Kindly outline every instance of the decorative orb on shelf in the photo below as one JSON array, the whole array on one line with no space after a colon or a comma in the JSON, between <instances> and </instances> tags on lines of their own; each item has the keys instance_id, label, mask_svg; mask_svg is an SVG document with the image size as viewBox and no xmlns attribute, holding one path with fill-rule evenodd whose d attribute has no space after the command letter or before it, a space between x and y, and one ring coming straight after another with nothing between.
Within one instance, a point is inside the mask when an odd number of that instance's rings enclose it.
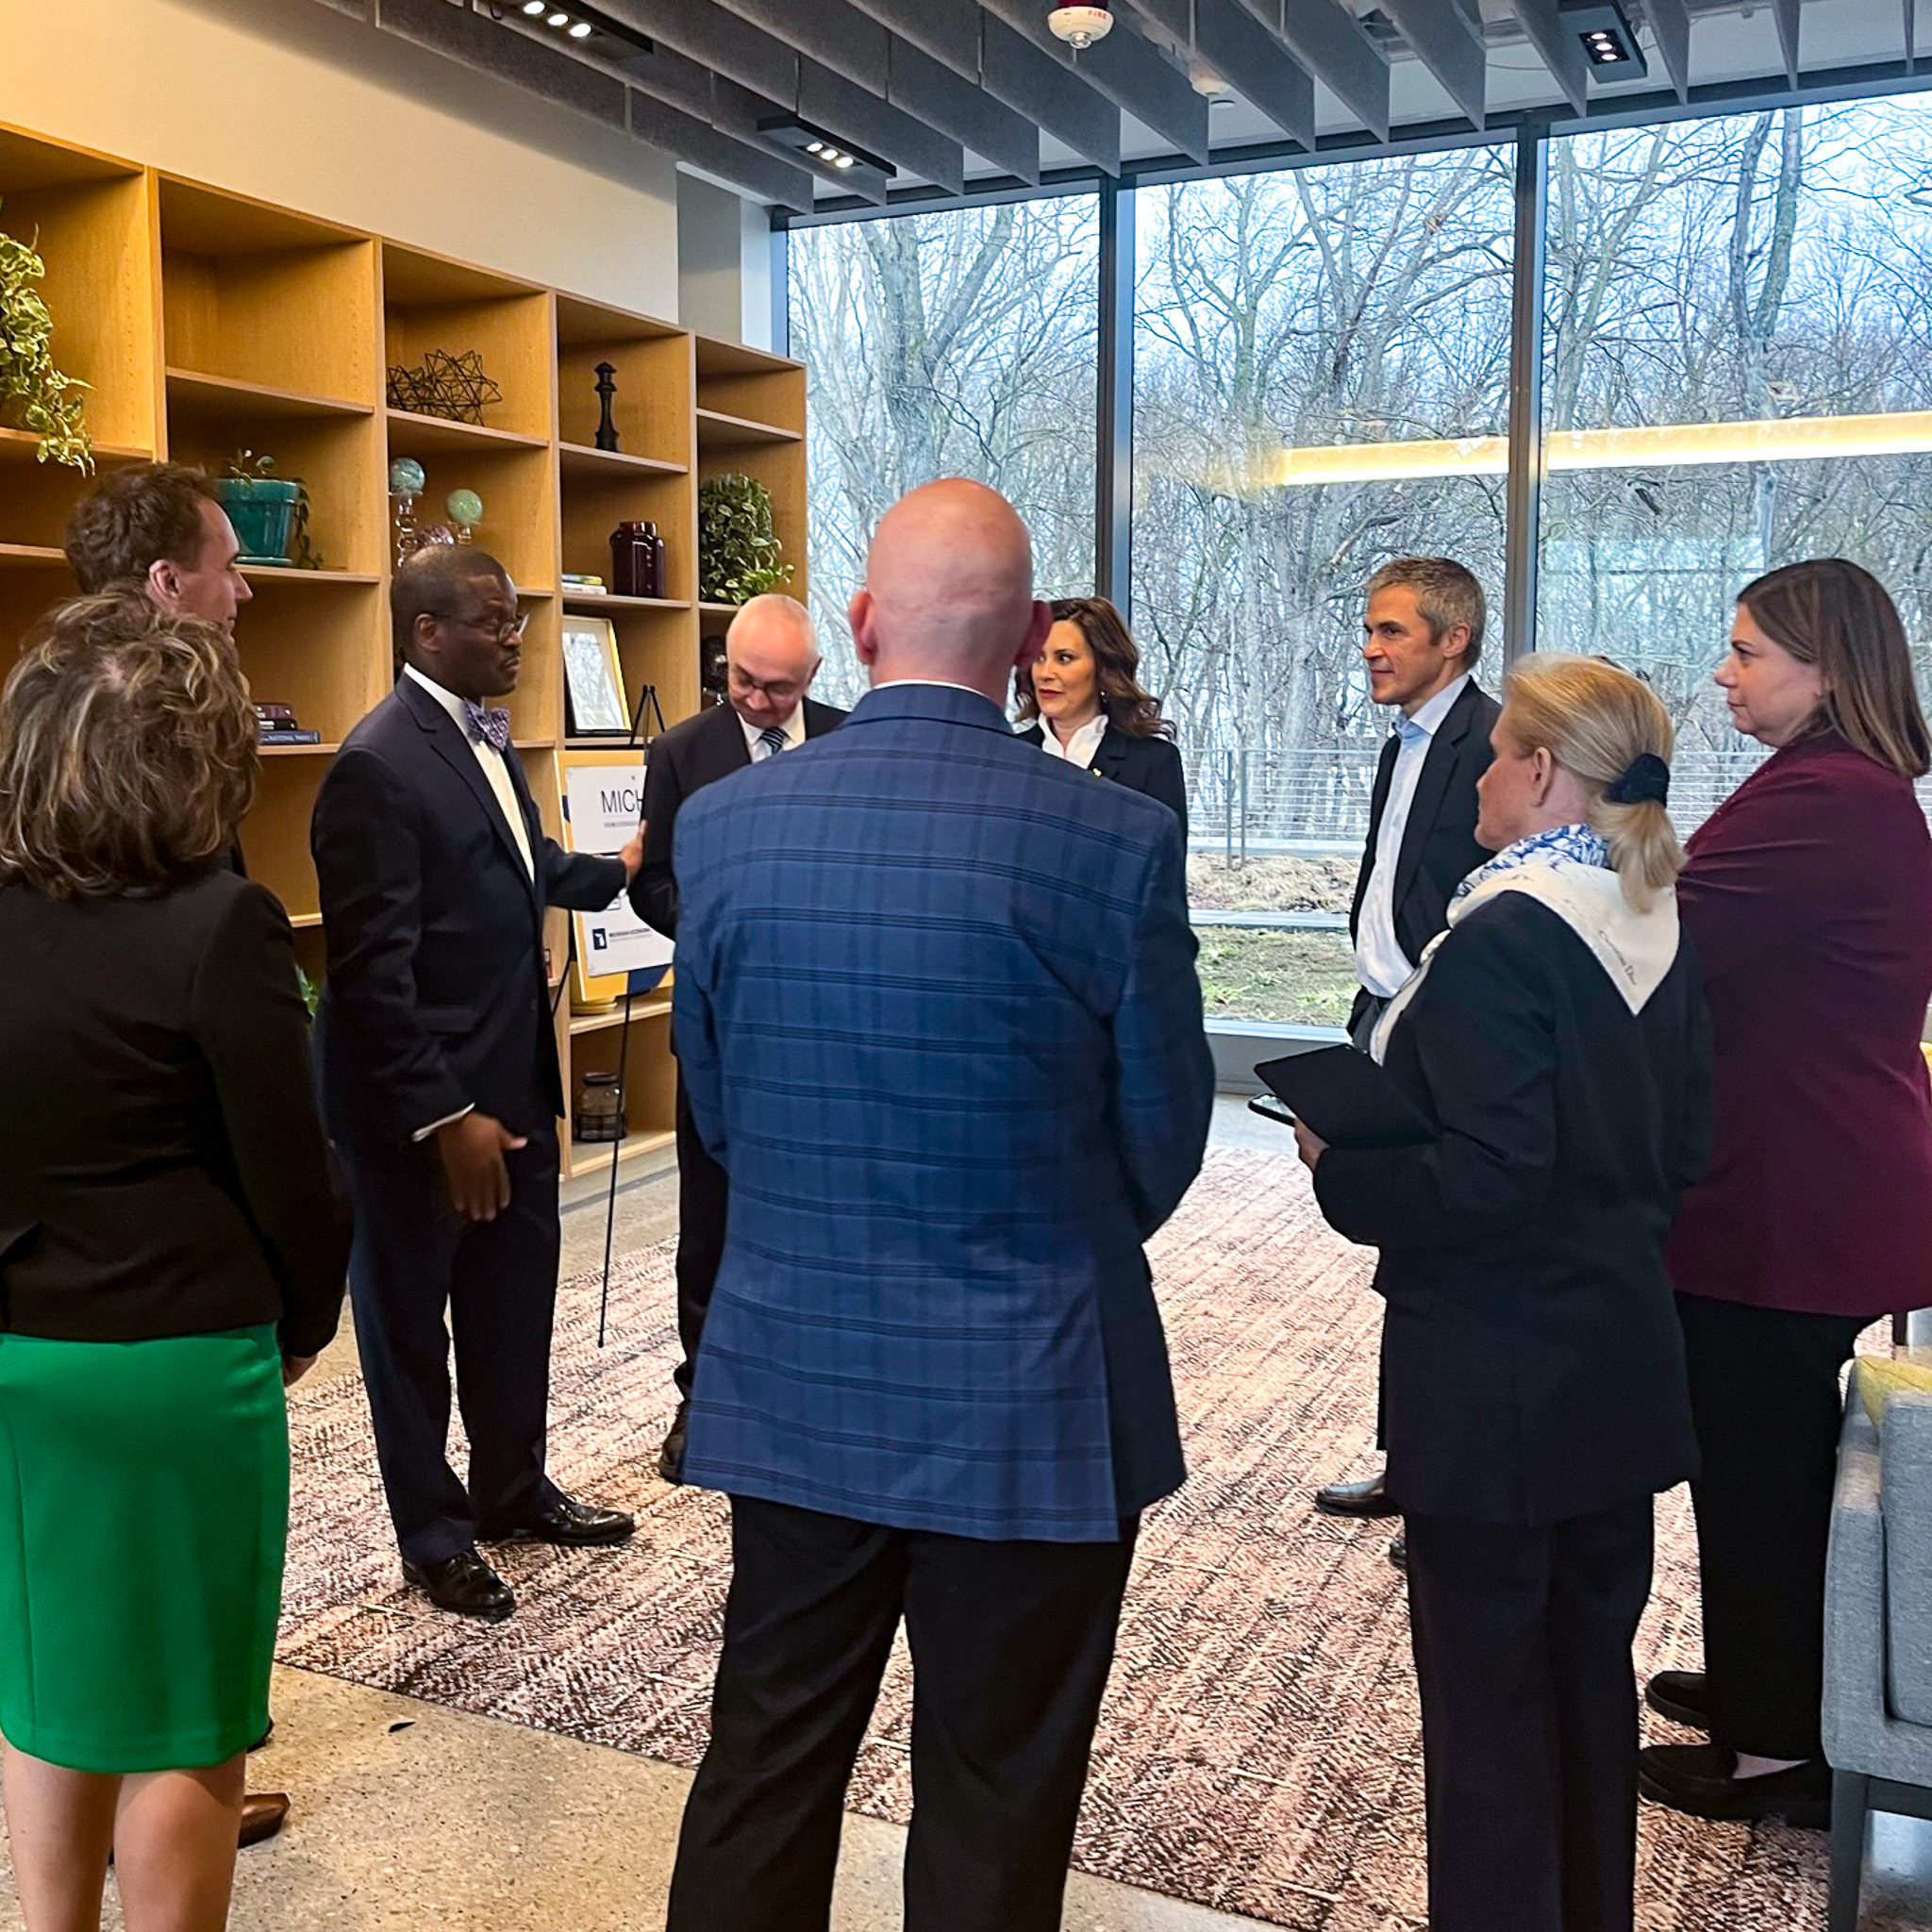
<instances>
[{"instance_id":1,"label":"decorative orb on shelf","mask_svg":"<svg viewBox=\"0 0 1932 1932\"><path fill-rule=\"evenodd\" d=\"M427 478L421 463L410 458L401 457L391 462L389 473L389 487L392 492L411 494L421 493Z\"/></svg>"},{"instance_id":2,"label":"decorative orb on shelf","mask_svg":"<svg viewBox=\"0 0 1932 1932\"><path fill-rule=\"evenodd\" d=\"M484 512L483 501L476 491L467 489L458 489L451 491L445 500L445 508L458 543L470 543L473 540L474 526L481 522Z\"/></svg>"}]
</instances>

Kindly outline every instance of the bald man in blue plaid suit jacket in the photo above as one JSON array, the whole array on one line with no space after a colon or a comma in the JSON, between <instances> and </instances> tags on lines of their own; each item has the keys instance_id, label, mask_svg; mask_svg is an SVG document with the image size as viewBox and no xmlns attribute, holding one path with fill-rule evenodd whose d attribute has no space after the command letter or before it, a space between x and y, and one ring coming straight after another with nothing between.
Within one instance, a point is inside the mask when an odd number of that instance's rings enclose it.
<instances>
[{"instance_id":1,"label":"bald man in blue plaid suit jacket","mask_svg":"<svg viewBox=\"0 0 1932 1932\"><path fill-rule=\"evenodd\" d=\"M1142 1246L1194 1179L1205 1147L1212 1087L1174 813L1016 741L995 698L1044 633L1021 524L992 491L953 481L914 493L880 525L854 628L875 686L841 730L708 789L685 806L675 862L682 903L675 999L683 1074L699 1131L731 1177L726 1246L697 1365L685 1477L733 1497L734 1576L708 1755L683 1824L670 1922L677 1932L819 1932L827 1923L842 1793L902 1615L913 1648L918 1705L905 1925L915 1932L1045 1932L1057 1927L1073 1830L1140 1512L1184 1478L1166 1351Z\"/></svg>"}]
</instances>

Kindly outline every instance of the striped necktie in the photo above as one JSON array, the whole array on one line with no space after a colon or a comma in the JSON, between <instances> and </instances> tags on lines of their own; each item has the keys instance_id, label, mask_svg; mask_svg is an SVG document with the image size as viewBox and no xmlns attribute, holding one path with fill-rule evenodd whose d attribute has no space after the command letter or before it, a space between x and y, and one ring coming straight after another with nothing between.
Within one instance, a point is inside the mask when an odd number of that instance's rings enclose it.
<instances>
[{"instance_id":1,"label":"striped necktie","mask_svg":"<svg viewBox=\"0 0 1932 1932\"><path fill-rule=\"evenodd\" d=\"M764 750L768 758L776 756L788 747L787 734L781 727L772 726L760 731L758 741Z\"/></svg>"}]
</instances>

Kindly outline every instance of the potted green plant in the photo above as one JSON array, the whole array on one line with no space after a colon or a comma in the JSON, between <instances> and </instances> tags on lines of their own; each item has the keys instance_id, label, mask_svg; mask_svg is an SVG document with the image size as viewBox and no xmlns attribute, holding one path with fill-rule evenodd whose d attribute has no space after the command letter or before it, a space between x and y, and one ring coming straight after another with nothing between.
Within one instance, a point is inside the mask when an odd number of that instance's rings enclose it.
<instances>
[{"instance_id":1,"label":"potted green plant","mask_svg":"<svg viewBox=\"0 0 1932 1932\"><path fill-rule=\"evenodd\" d=\"M735 474L711 478L700 486L698 508L699 563L699 597L704 602L739 605L792 580L793 566L780 561L781 547L774 531L772 499L766 487L753 476Z\"/></svg>"},{"instance_id":2,"label":"potted green plant","mask_svg":"<svg viewBox=\"0 0 1932 1932\"><path fill-rule=\"evenodd\" d=\"M287 562L291 525L303 491L299 480L272 476L273 458L244 451L231 463L228 474L215 480L213 490L235 528L240 547L239 561L274 564Z\"/></svg>"},{"instance_id":3,"label":"potted green plant","mask_svg":"<svg viewBox=\"0 0 1932 1932\"><path fill-rule=\"evenodd\" d=\"M36 246L0 231L0 421L40 434L39 461L53 460L92 474L93 464L91 440L85 425L82 398L89 386L61 373L52 360L52 317L35 285L44 278L45 265Z\"/></svg>"}]
</instances>

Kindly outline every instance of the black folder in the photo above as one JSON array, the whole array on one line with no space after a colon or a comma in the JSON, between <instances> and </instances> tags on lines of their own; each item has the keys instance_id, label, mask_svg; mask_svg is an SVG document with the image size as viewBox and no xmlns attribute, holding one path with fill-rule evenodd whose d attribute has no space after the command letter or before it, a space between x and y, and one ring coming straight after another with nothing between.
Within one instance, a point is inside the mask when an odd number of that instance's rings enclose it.
<instances>
[{"instance_id":1,"label":"black folder","mask_svg":"<svg viewBox=\"0 0 1932 1932\"><path fill-rule=\"evenodd\" d=\"M1257 1064L1254 1071L1294 1114L1329 1145L1351 1148L1390 1147L1423 1143L1437 1138L1434 1127L1374 1059L1353 1045L1338 1044Z\"/></svg>"}]
</instances>

